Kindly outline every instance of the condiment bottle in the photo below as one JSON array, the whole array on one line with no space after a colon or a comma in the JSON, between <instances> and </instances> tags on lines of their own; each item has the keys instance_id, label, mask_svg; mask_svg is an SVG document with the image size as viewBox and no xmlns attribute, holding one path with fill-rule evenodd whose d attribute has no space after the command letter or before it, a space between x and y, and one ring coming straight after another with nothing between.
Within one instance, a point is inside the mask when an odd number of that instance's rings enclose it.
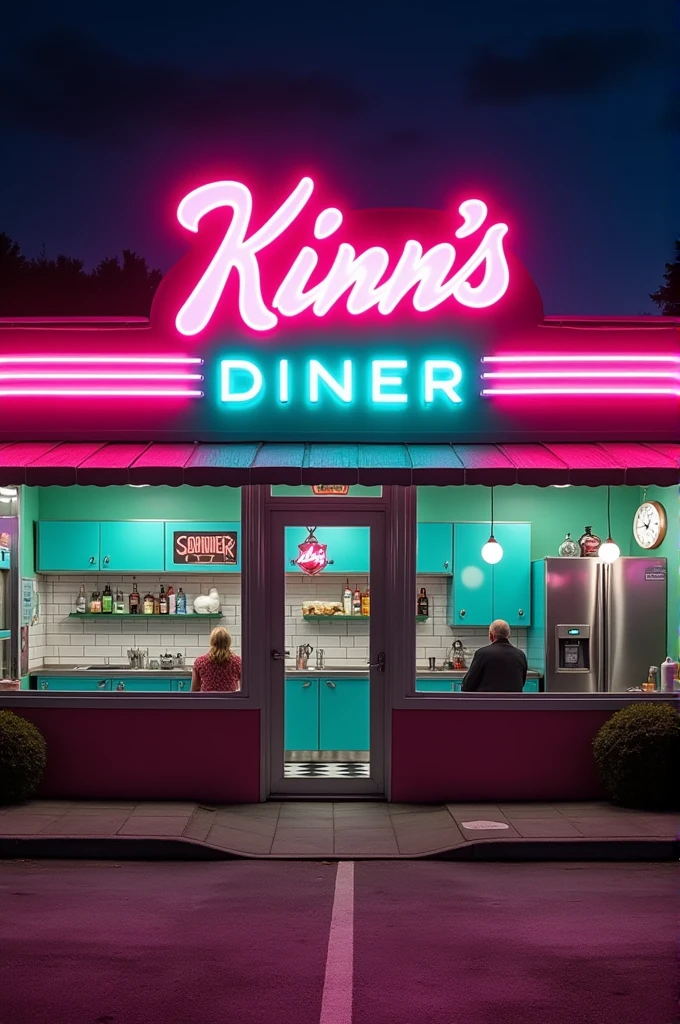
<instances>
[{"instance_id":1,"label":"condiment bottle","mask_svg":"<svg viewBox=\"0 0 680 1024\"><path fill-rule=\"evenodd\" d=\"M168 613L172 615L176 614L177 609L176 606L176 596L173 588L171 584L168 589L167 595L168 601Z\"/></svg>"},{"instance_id":2,"label":"condiment bottle","mask_svg":"<svg viewBox=\"0 0 680 1024\"><path fill-rule=\"evenodd\" d=\"M345 588L343 592L343 613L346 615L352 615L353 595L349 583L347 579Z\"/></svg>"},{"instance_id":3,"label":"condiment bottle","mask_svg":"<svg viewBox=\"0 0 680 1024\"><path fill-rule=\"evenodd\" d=\"M179 592L177 596L177 614L187 614L187 599L184 593L182 588L180 586Z\"/></svg>"},{"instance_id":4,"label":"condiment bottle","mask_svg":"<svg viewBox=\"0 0 680 1024\"><path fill-rule=\"evenodd\" d=\"M140 610L141 597L138 590L136 581L133 576L133 588L129 596L129 614L138 614Z\"/></svg>"},{"instance_id":5,"label":"condiment bottle","mask_svg":"<svg viewBox=\"0 0 680 1024\"><path fill-rule=\"evenodd\" d=\"M154 596L150 592L144 597L143 606L143 613L148 615L149 614L154 614Z\"/></svg>"},{"instance_id":6,"label":"condiment bottle","mask_svg":"<svg viewBox=\"0 0 680 1024\"><path fill-rule=\"evenodd\" d=\"M429 617L429 600L424 586L420 591L417 602L417 612L418 616Z\"/></svg>"},{"instance_id":7,"label":"condiment bottle","mask_svg":"<svg viewBox=\"0 0 680 1024\"><path fill-rule=\"evenodd\" d=\"M81 584L79 592L76 601L76 612L82 614L87 612L87 597L84 584Z\"/></svg>"},{"instance_id":8,"label":"condiment bottle","mask_svg":"<svg viewBox=\"0 0 680 1024\"><path fill-rule=\"evenodd\" d=\"M597 557L601 544L601 540L597 535L593 534L591 526L586 526L585 531L579 540L579 545L582 557Z\"/></svg>"},{"instance_id":9,"label":"condiment bottle","mask_svg":"<svg viewBox=\"0 0 680 1024\"><path fill-rule=\"evenodd\" d=\"M361 614L364 616L370 616L370 594L368 589L361 595Z\"/></svg>"},{"instance_id":10,"label":"condiment bottle","mask_svg":"<svg viewBox=\"0 0 680 1024\"><path fill-rule=\"evenodd\" d=\"M113 613L113 596L110 585L106 583L101 600L101 609L102 613L109 614Z\"/></svg>"},{"instance_id":11,"label":"condiment bottle","mask_svg":"<svg viewBox=\"0 0 680 1024\"><path fill-rule=\"evenodd\" d=\"M160 615L160 595L156 593L153 597L153 614Z\"/></svg>"},{"instance_id":12,"label":"condiment bottle","mask_svg":"<svg viewBox=\"0 0 680 1024\"><path fill-rule=\"evenodd\" d=\"M168 614L169 609L167 596L164 587L161 583L160 589L159 602L159 614Z\"/></svg>"},{"instance_id":13,"label":"condiment bottle","mask_svg":"<svg viewBox=\"0 0 680 1024\"><path fill-rule=\"evenodd\" d=\"M125 612L125 608L124 595L121 588L117 588L116 593L114 608L114 613L121 614Z\"/></svg>"},{"instance_id":14,"label":"condiment bottle","mask_svg":"<svg viewBox=\"0 0 680 1024\"><path fill-rule=\"evenodd\" d=\"M353 594L352 614L357 615L361 615L361 592L358 583Z\"/></svg>"}]
</instances>

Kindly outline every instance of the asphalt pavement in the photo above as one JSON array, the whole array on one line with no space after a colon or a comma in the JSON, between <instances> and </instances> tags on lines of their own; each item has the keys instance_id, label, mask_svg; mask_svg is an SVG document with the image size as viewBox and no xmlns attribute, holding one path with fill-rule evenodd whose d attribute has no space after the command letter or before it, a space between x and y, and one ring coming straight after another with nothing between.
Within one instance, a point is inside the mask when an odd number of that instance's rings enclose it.
<instances>
[{"instance_id":1,"label":"asphalt pavement","mask_svg":"<svg viewBox=\"0 0 680 1024\"><path fill-rule=\"evenodd\" d=\"M677 867L672 864L552 863L514 864L371 861L356 863L245 861L202 863L5 861L0 864L0 1023L5 1024L321 1024L669 1024L676 1020Z\"/></svg>"}]
</instances>

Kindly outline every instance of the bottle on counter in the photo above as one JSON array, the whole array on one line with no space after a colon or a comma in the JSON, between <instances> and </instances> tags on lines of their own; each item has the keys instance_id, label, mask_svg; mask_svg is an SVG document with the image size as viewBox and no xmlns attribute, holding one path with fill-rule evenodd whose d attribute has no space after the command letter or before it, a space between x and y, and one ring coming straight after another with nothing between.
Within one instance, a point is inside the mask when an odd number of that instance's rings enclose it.
<instances>
[{"instance_id":1,"label":"bottle on counter","mask_svg":"<svg viewBox=\"0 0 680 1024\"><path fill-rule=\"evenodd\" d=\"M177 614L187 614L187 599L184 593L182 588L180 586L177 598Z\"/></svg>"},{"instance_id":2,"label":"bottle on counter","mask_svg":"<svg viewBox=\"0 0 680 1024\"><path fill-rule=\"evenodd\" d=\"M81 584L79 592L76 601L76 612L80 614L86 613L88 609L88 604L86 592L84 584Z\"/></svg>"},{"instance_id":3,"label":"bottle on counter","mask_svg":"<svg viewBox=\"0 0 680 1024\"><path fill-rule=\"evenodd\" d=\"M154 596L149 592L145 596L143 602L143 613L146 615L150 615L154 614Z\"/></svg>"},{"instance_id":4,"label":"bottle on counter","mask_svg":"<svg viewBox=\"0 0 680 1024\"><path fill-rule=\"evenodd\" d=\"M343 596L342 600L343 606L343 614L348 616L352 615L353 599L353 595L349 584L349 580L347 579L345 588L343 592Z\"/></svg>"},{"instance_id":5,"label":"bottle on counter","mask_svg":"<svg viewBox=\"0 0 680 1024\"><path fill-rule=\"evenodd\" d=\"M114 606L114 613L119 614L123 614L125 611L125 603L124 596L123 592L121 588L117 588L115 597Z\"/></svg>"},{"instance_id":6,"label":"bottle on counter","mask_svg":"<svg viewBox=\"0 0 680 1024\"><path fill-rule=\"evenodd\" d=\"M101 608L102 606L100 593L97 591L93 591L91 596L90 603L90 612L94 614L101 613Z\"/></svg>"},{"instance_id":7,"label":"bottle on counter","mask_svg":"<svg viewBox=\"0 0 680 1024\"><path fill-rule=\"evenodd\" d=\"M581 553L580 547L571 537L569 531L566 535L564 540L559 547L558 552L561 557L579 557Z\"/></svg>"},{"instance_id":8,"label":"bottle on counter","mask_svg":"<svg viewBox=\"0 0 680 1024\"><path fill-rule=\"evenodd\" d=\"M417 600L417 615L420 616L429 617L429 599L426 592L426 588L422 587Z\"/></svg>"},{"instance_id":9,"label":"bottle on counter","mask_svg":"<svg viewBox=\"0 0 680 1024\"><path fill-rule=\"evenodd\" d=\"M370 593L368 589L361 595L361 612L362 616L370 616Z\"/></svg>"},{"instance_id":10,"label":"bottle on counter","mask_svg":"<svg viewBox=\"0 0 680 1024\"><path fill-rule=\"evenodd\" d=\"M172 615L176 614L177 609L177 605L176 596L173 588L171 584L168 589L167 595L168 603L168 613Z\"/></svg>"},{"instance_id":11,"label":"bottle on counter","mask_svg":"<svg viewBox=\"0 0 680 1024\"><path fill-rule=\"evenodd\" d=\"M135 578L133 576L133 587L128 599L129 613L132 614L140 614L141 597L138 590Z\"/></svg>"},{"instance_id":12,"label":"bottle on counter","mask_svg":"<svg viewBox=\"0 0 680 1024\"><path fill-rule=\"evenodd\" d=\"M101 599L101 611L105 614L111 614L113 611L113 596L110 585L106 583Z\"/></svg>"},{"instance_id":13,"label":"bottle on counter","mask_svg":"<svg viewBox=\"0 0 680 1024\"><path fill-rule=\"evenodd\" d=\"M602 541L597 535L593 534L591 526L586 526L584 534L580 537L579 542L581 557L597 557Z\"/></svg>"},{"instance_id":14,"label":"bottle on counter","mask_svg":"<svg viewBox=\"0 0 680 1024\"><path fill-rule=\"evenodd\" d=\"M168 614L169 610L168 599L163 585L161 584L160 588L159 601L159 614L163 615Z\"/></svg>"},{"instance_id":15,"label":"bottle on counter","mask_svg":"<svg viewBox=\"0 0 680 1024\"><path fill-rule=\"evenodd\" d=\"M357 615L361 615L361 592L358 583L353 594L352 614Z\"/></svg>"},{"instance_id":16,"label":"bottle on counter","mask_svg":"<svg viewBox=\"0 0 680 1024\"><path fill-rule=\"evenodd\" d=\"M161 594L157 593L153 595L153 614L158 615L160 614L160 595Z\"/></svg>"}]
</instances>

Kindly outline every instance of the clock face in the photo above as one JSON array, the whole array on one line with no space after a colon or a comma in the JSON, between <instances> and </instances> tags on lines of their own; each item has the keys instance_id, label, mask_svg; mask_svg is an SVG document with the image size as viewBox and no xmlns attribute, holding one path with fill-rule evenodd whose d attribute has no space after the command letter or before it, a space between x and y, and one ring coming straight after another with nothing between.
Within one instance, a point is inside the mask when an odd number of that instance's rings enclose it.
<instances>
[{"instance_id":1,"label":"clock face","mask_svg":"<svg viewBox=\"0 0 680 1024\"><path fill-rule=\"evenodd\" d=\"M635 539L638 545L644 549L649 550L658 547L662 542L666 535L667 526L665 509L659 502L648 501L639 506L635 514L633 528Z\"/></svg>"}]
</instances>

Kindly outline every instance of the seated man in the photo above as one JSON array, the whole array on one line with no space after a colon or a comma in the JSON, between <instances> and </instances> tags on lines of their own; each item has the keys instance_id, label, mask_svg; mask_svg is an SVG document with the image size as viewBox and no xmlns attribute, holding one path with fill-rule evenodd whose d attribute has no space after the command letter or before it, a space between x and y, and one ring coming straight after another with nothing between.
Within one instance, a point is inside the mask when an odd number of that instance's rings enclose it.
<instances>
[{"instance_id":1,"label":"seated man","mask_svg":"<svg viewBox=\"0 0 680 1024\"><path fill-rule=\"evenodd\" d=\"M490 644L477 650L462 683L462 692L521 692L525 683L527 674L527 659L523 652L509 643L510 628L507 622L501 619L493 621L489 628Z\"/></svg>"}]
</instances>

